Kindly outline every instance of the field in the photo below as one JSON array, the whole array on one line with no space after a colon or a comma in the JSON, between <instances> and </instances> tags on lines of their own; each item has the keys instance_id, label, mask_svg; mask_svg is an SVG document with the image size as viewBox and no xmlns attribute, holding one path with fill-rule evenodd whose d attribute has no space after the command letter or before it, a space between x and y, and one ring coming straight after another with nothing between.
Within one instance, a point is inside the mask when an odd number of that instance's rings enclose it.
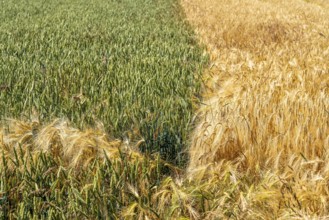
<instances>
[{"instance_id":1,"label":"field","mask_svg":"<svg viewBox=\"0 0 329 220\"><path fill-rule=\"evenodd\" d=\"M0 132L0 142L3 158L1 169L0 210L1 218L80 218L94 218L106 216L111 219L119 217L124 208L136 201L143 207L150 202L150 196L141 200L126 192L128 186L140 188L137 178L145 185L144 194L160 183L159 176L169 172L168 168L159 168L158 156L180 166L186 161L187 136L191 128L194 107L192 101L199 92L201 67L207 58L202 49L198 47L192 31L183 20L182 11L178 3L171 0L150 1L142 0L107 1L103 0L88 1L82 0L65 1L59 0L52 1L36 0L31 1L12 0L0 2L0 109L3 128ZM104 150L111 161L105 165L91 165L96 157L104 162ZM153 162L148 162L137 152L141 151L153 158ZM134 148L134 152L128 156L127 148ZM130 158L137 156L136 162Z\"/></svg>"},{"instance_id":2,"label":"field","mask_svg":"<svg viewBox=\"0 0 329 220\"><path fill-rule=\"evenodd\" d=\"M49 123L55 118L63 118L69 120L75 127L82 128L93 127L97 121L102 123L106 131L117 137L122 137L124 133L138 129L145 140L144 148L157 152L160 145L171 145L168 149L179 153L185 144L188 131L188 126L192 118L192 97L197 93L200 86L196 80L201 64L206 58L201 55L202 51L196 45L191 30L184 25L178 3L171 1L110 1L98 0L89 2L81 0L65 1L58 0L54 1L35 0L26 2L12 0L1 3L0 24L0 83L1 87L0 98L1 118L13 118L23 120L39 120L43 123Z\"/></svg>"},{"instance_id":3,"label":"field","mask_svg":"<svg viewBox=\"0 0 329 220\"><path fill-rule=\"evenodd\" d=\"M0 218L5 219L248 219L329 219L328 163L329 126L329 2L324 0L294 1L272 0L202 0L92 0L53 0L11 0L0 2L0 153Z\"/></svg>"},{"instance_id":4,"label":"field","mask_svg":"<svg viewBox=\"0 0 329 220\"><path fill-rule=\"evenodd\" d=\"M240 192L240 198L236 198L234 214L240 218L288 218L328 218L328 190L329 106L329 1L283 1L279 0L259 1L246 0L238 1L191 0L193 1L182 1L187 18L193 25L201 40L207 47L211 61L204 75L203 104L198 111L199 121L191 136L190 157L188 170L192 174L204 166L219 173L224 159L235 165L230 172Z\"/></svg>"}]
</instances>

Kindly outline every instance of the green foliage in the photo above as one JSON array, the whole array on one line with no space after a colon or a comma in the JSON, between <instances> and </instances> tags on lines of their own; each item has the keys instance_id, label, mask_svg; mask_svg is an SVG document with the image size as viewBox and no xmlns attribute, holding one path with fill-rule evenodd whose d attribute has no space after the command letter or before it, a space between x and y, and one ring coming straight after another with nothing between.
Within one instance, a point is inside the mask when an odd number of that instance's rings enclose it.
<instances>
[{"instance_id":1,"label":"green foliage","mask_svg":"<svg viewBox=\"0 0 329 220\"><path fill-rule=\"evenodd\" d=\"M17 157L11 159L15 164L15 173L8 168L6 159L2 158L4 166L0 167L0 219L14 218L23 219L69 219L75 218L90 219L104 219L105 217L109 219L117 219L121 213L123 208L135 202L143 206L147 209L152 210L151 205L151 197L160 181L161 164L158 157L152 160L150 158L133 161L129 160L129 155L122 153L120 157L112 161L108 160L102 161L96 159L88 168L83 170L69 169L59 160L47 154L42 154L26 157L17 152ZM132 192L131 189L136 189L136 192Z\"/></svg>"},{"instance_id":2,"label":"green foliage","mask_svg":"<svg viewBox=\"0 0 329 220\"><path fill-rule=\"evenodd\" d=\"M200 89L199 71L206 60L196 43L192 32L182 19L179 7L175 0L51 0L10 0L0 2L0 118L33 119L36 111L40 121L46 124L56 118L67 118L79 128L93 127L100 120L105 126L106 131L117 137L124 138L136 133L144 137L145 144L140 146L142 150L157 154L148 154L144 157L132 159L132 155L121 150L118 158L92 160L91 164L80 169L68 167L62 159L56 157L49 152L44 153L30 152L29 148L37 144L30 138L35 134L18 127L23 139L29 139L32 145L22 142L0 142L0 146L5 152L10 151L17 145L23 145L14 154L2 155L0 166L0 219L11 219L163 219L172 216L189 216L186 208L177 209L177 204L195 204L189 201L182 203L174 193L173 199L175 207L164 211L157 206L165 208L171 200L170 187L176 188L170 177L164 185L165 173L180 173L179 169L163 161L159 156L183 165L185 159L182 155L192 120L193 108L192 100ZM49 141L49 146L57 145Z\"/></svg>"},{"instance_id":3,"label":"green foliage","mask_svg":"<svg viewBox=\"0 0 329 220\"><path fill-rule=\"evenodd\" d=\"M143 150L158 151L161 145L171 149L165 151L179 153L185 145L193 108L191 98L199 91L199 84L196 77L199 68L206 59L202 54L200 48L196 47L192 33L183 21L176 0L120 0L115 1L97 0L90 1L84 0L36 0L30 1L10 0L0 2L0 117L29 118L33 110L38 112L42 121L48 121L56 117L67 118L81 128L93 125L96 120L104 122L106 130L119 137L126 131L138 127L146 141ZM170 133L170 143L163 142Z\"/></svg>"}]
</instances>

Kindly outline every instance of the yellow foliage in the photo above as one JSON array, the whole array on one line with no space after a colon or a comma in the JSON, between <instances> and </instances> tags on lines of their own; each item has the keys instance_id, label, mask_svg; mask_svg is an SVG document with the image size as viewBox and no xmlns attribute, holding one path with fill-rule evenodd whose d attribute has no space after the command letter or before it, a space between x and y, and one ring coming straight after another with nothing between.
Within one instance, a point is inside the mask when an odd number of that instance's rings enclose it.
<instances>
[{"instance_id":1,"label":"yellow foliage","mask_svg":"<svg viewBox=\"0 0 329 220\"><path fill-rule=\"evenodd\" d=\"M240 210L249 210L247 216L267 216L271 214L283 218L291 218L291 212L295 218L327 216L329 196L327 186L329 164L329 36L329 2L323 0L309 1L295 0L291 1L277 0L226 0L222 1L210 0L181 0L188 20L196 30L201 42L205 44L210 55L211 62L204 74L203 103L199 110L195 129L191 136L190 161L188 168L191 177L201 167L211 163L215 170L218 163L223 160L232 161L237 167L237 172L240 176L248 173L252 182L256 185L263 181L264 189L252 189L248 195L240 196Z\"/></svg>"},{"instance_id":2,"label":"yellow foliage","mask_svg":"<svg viewBox=\"0 0 329 220\"><path fill-rule=\"evenodd\" d=\"M118 139L110 138L108 134L103 129L101 124L97 127L91 129L81 130L71 127L68 121L58 119L46 125L41 125L37 119L31 122L26 122L15 120L9 120L7 126L4 126L0 131L0 152L9 158L14 158L15 150L18 155L22 149L24 156L29 156L29 154L36 155L40 152L44 152L51 153L52 156L60 158L67 166L77 168L86 166L96 158L104 159L105 154L110 158L119 158L120 151L130 154L129 158L133 160L135 159L142 158L142 155L135 149L137 146ZM136 144L139 144L143 141L141 140Z\"/></svg>"}]
</instances>

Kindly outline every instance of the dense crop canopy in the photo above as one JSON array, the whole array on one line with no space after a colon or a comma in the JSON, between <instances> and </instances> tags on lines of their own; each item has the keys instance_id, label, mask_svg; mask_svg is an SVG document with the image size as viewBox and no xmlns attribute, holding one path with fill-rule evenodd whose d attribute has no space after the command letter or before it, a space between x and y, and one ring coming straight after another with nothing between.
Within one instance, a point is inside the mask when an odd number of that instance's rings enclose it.
<instances>
[{"instance_id":1,"label":"dense crop canopy","mask_svg":"<svg viewBox=\"0 0 329 220\"><path fill-rule=\"evenodd\" d=\"M101 0L89 1L81 0L65 1L57 0L53 1L35 0L31 1L12 0L0 2L0 118L10 117L28 119L33 111L37 112L43 121L48 121L53 118L67 118L81 128L93 125L96 120L104 123L106 130L120 137L125 131L136 129L140 130L147 143L144 147L155 152L160 145L170 145L167 150L172 152L179 151L185 141L192 112L192 104L191 99L198 87L195 80L195 73L202 60L201 51L195 46L193 37L180 18L180 13L175 1L126 0L120 1L109 1Z\"/></svg>"}]
</instances>

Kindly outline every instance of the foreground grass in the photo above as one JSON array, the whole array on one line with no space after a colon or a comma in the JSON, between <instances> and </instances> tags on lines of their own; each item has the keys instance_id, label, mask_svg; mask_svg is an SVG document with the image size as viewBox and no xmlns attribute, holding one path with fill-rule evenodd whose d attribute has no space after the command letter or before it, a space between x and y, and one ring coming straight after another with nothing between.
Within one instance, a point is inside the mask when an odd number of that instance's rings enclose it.
<instances>
[{"instance_id":1,"label":"foreground grass","mask_svg":"<svg viewBox=\"0 0 329 220\"><path fill-rule=\"evenodd\" d=\"M129 217L136 208L141 219L146 216L150 218L159 217L152 205L153 194L160 181L162 167L164 163L160 163L159 157L145 158L139 153L131 149L128 144L118 140L108 138L103 130L89 130L81 131L68 126L65 121L56 121L46 126L40 126L36 136L35 129L36 123L25 123L17 121L11 121L10 130L1 130L2 137L0 144L2 155L0 170L1 175L0 180L0 215L2 219L70 219L74 218L93 219L113 219Z\"/></svg>"},{"instance_id":2,"label":"foreground grass","mask_svg":"<svg viewBox=\"0 0 329 220\"><path fill-rule=\"evenodd\" d=\"M250 170L241 170L240 164L224 160L195 168L187 174L182 170L160 159L158 154L146 156L138 151L139 142L131 143L112 138L101 128L89 130L81 130L71 127L67 121L57 120L49 124L41 124L37 121L27 122L11 120L6 128L0 129L0 150L2 155L0 163L0 217L4 219L70 219L74 218L91 219L225 219L268 219L272 218L291 219L306 219L312 217L326 217L326 195L327 183L323 176L328 166L322 167L316 174L318 167L317 161L308 161L297 158L285 173L274 172L270 169ZM304 209L307 204L308 209Z\"/></svg>"},{"instance_id":3,"label":"foreground grass","mask_svg":"<svg viewBox=\"0 0 329 220\"><path fill-rule=\"evenodd\" d=\"M67 121L59 120L43 125L36 121L32 122L26 122L11 120L6 128L0 129L0 150L2 154L0 165L0 217L4 219L70 219L74 218L91 219L203 219L230 218L267 218L278 200L286 212L280 216L287 218L297 215L292 211L298 207L300 201L295 196L294 185L285 179L278 179L277 175L270 172L261 174L261 181L257 181L251 172L240 172L237 164L221 161L215 166L209 165L197 168L187 175L184 171L160 159L158 154L146 156L138 151L139 142L131 143L112 138L101 128L89 130L81 130L71 127ZM297 173L292 172L288 173L296 178L302 176L304 172L299 169ZM299 217L304 213L296 212ZM306 187L312 185L312 180Z\"/></svg>"},{"instance_id":4,"label":"foreground grass","mask_svg":"<svg viewBox=\"0 0 329 220\"><path fill-rule=\"evenodd\" d=\"M198 116L199 121L193 133L191 142L189 171L192 175L202 167L209 166L215 170L216 175L220 175L223 170L219 164L226 160L235 165L236 169L231 176L240 186L240 198L236 200L237 210L227 207L223 210L232 212L238 218L288 218L327 218L329 200L328 185L329 113L329 76L329 17L327 1L303 1L299 0L289 1L235 1L194 0L190 1L182 1L188 20L193 24L202 42L206 44L211 57L211 64L205 72L205 83L203 95L205 105L201 106ZM218 209L211 209L219 216L223 213Z\"/></svg>"},{"instance_id":5,"label":"foreground grass","mask_svg":"<svg viewBox=\"0 0 329 220\"><path fill-rule=\"evenodd\" d=\"M105 130L119 137L123 137L126 131L140 130L146 141L143 148L157 152L166 145L171 156L181 151L185 144L189 125L192 115L192 99L194 94L198 92L198 84L196 80L196 71L202 62L201 51L195 44L192 33L182 21L178 4L172 0L167 1L163 0L157 1L139 0L107 1L103 0L89 1L81 0L65 1L57 0L53 1L35 0L31 1L12 0L0 3L0 118L9 118L29 119L36 111L43 122L50 121L55 118L66 118L81 128L94 126L97 121L104 123Z\"/></svg>"},{"instance_id":6,"label":"foreground grass","mask_svg":"<svg viewBox=\"0 0 329 220\"><path fill-rule=\"evenodd\" d=\"M77 218L88 219L197 219L212 218L219 213L210 211L215 208L223 216L229 217L235 214L226 208L238 209L235 203L235 199L240 196L240 184L231 180L230 176L234 174L234 166L223 165L220 176L209 175L210 170L200 169L193 178L187 178L182 170L160 159L158 154L145 156L138 151L139 142L131 143L112 138L100 128L89 130L81 130L72 128L67 121L59 120L43 125L36 121L32 122L26 122L11 120L6 128L0 129L0 150L2 154L0 165L0 219L73 219Z\"/></svg>"}]
</instances>

